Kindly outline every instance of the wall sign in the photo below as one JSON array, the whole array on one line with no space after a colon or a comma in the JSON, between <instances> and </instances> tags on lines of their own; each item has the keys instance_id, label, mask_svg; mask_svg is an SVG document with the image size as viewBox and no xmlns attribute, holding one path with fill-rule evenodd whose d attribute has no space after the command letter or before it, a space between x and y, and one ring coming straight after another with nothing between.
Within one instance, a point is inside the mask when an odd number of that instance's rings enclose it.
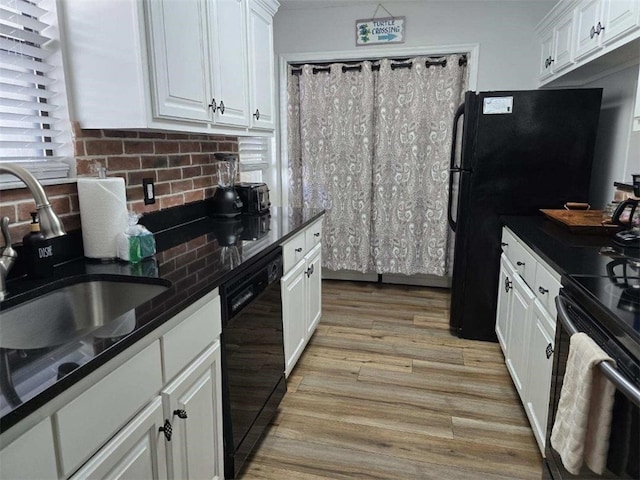
<instances>
[{"instance_id":1,"label":"wall sign","mask_svg":"<svg viewBox=\"0 0 640 480\"><path fill-rule=\"evenodd\" d=\"M356 46L361 46L377 44L404 43L405 27L406 21L405 17L389 17L385 18L377 18L356 20Z\"/></svg>"}]
</instances>

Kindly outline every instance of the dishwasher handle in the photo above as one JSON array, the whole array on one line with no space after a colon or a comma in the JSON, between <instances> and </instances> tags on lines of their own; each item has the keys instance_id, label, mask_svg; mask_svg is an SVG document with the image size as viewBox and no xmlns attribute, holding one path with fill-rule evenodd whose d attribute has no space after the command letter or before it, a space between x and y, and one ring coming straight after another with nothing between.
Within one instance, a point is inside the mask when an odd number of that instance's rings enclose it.
<instances>
[{"instance_id":1,"label":"dishwasher handle","mask_svg":"<svg viewBox=\"0 0 640 480\"><path fill-rule=\"evenodd\" d=\"M616 368L608 362L600 362L598 365L605 377L609 379L618 390L622 393L632 402L640 408L640 390L630 381ZM569 317L567 304L573 304L568 299L559 295L556 298L556 303L558 314L558 319L564 329L568 332L570 336L580 332L571 321Z\"/></svg>"}]
</instances>

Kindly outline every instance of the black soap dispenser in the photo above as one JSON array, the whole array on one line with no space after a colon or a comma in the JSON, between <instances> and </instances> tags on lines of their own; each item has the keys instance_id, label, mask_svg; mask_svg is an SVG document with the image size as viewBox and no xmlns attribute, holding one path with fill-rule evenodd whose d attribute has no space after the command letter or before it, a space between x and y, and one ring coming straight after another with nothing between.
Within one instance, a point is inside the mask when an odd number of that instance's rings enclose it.
<instances>
[{"instance_id":1,"label":"black soap dispenser","mask_svg":"<svg viewBox=\"0 0 640 480\"><path fill-rule=\"evenodd\" d=\"M52 275L54 266L53 257L53 247L51 241L45 238L44 234L40 230L40 225L37 218L37 212L31 212L32 222L30 225L31 232L23 237L23 253L25 260L28 276L32 278L43 278Z\"/></svg>"}]
</instances>

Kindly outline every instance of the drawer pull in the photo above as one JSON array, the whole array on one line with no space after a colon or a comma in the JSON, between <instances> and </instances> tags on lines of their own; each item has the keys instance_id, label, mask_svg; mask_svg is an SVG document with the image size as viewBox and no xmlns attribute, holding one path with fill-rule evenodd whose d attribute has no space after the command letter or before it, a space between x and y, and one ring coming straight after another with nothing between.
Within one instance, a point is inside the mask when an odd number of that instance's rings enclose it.
<instances>
[{"instance_id":1,"label":"drawer pull","mask_svg":"<svg viewBox=\"0 0 640 480\"><path fill-rule=\"evenodd\" d=\"M167 441L171 441L172 433L172 426L169 420L167 418L164 423L164 426L160 427L159 426L159 431L164 433L164 435Z\"/></svg>"},{"instance_id":2,"label":"drawer pull","mask_svg":"<svg viewBox=\"0 0 640 480\"><path fill-rule=\"evenodd\" d=\"M504 286L505 288L505 292L507 292L507 293L513 288L512 286L512 282L509 278L505 278Z\"/></svg>"},{"instance_id":3,"label":"drawer pull","mask_svg":"<svg viewBox=\"0 0 640 480\"><path fill-rule=\"evenodd\" d=\"M210 109L211 107L214 113L218 109L218 105L216 103L215 98L212 98L211 102L208 106Z\"/></svg>"},{"instance_id":4,"label":"drawer pull","mask_svg":"<svg viewBox=\"0 0 640 480\"><path fill-rule=\"evenodd\" d=\"M541 286L539 286L538 290L542 295L543 293L543 295L548 293L549 291L549 290L544 288Z\"/></svg>"},{"instance_id":5,"label":"drawer pull","mask_svg":"<svg viewBox=\"0 0 640 480\"><path fill-rule=\"evenodd\" d=\"M182 409L178 409L173 411L173 414L177 416L181 419L186 419L188 418L186 410Z\"/></svg>"},{"instance_id":6,"label":"drawer pull","mask_svg":"<svg viewBox=\"0 0 640 480\"><path fill-rule=\"evenodd\" d=\"M314 272L314 266L313 264L307 269L306 273L307 277L310 277Z\"/></svg>"},{"instance_id":7,"label":"drawer pull","mask_svg":"<svg viewBox=\"0 0 640 480\"><path fill-rule=\"evenodd\" d=\"M525 262L519 261L516 262L517 266L525 266Z\"/></svg>"},{"instance_id":8,"label":"drawer pull","mask_svg":"<svg viewBox=\"0 0 640 480\"><path fill-rule=\"evenodd\" d=\"M300 247L298 248L297 249L296 247L295 252L301 253L299 252L302 252L303 249Z\"/></svg>"},{"instance_id":9,"label":"drawer pull","mask_svg":"<svg viewBox=\"0 0 640 480\"><path fill-rule=\"evenodd\" d=\"M501 246L504 247L508 246L508 243L505 242L501 242Z\"/></svg>"},{"instance_id":10,"label":"drawer pull","mask_svg":"<svg viewBox=\"0 0 640 480\"><path fill-rule=\"evenodd\" d=\"M546 348L545 352L547 360L548 359L550 359L554 351L553 347L551 343L549 343Z\"/></svg>"},{"instance_id":11,"label":"drawer pull","mask_svg":"<svg viewBox=\"0 0 640 480\"><path fill-rule=\"evenodd\" d=\"M260 114L259 109L256 109L256 111L253 115L256 120L259 120L260 116Z\"/></svg>"},{"instance_id":12,"label":"drawer pull","mask_svg":"<svg viewBox=\"0 0 640 480\"><path fill-rule=\"evenodd\" d=\"M319 237L320 235L319 231L318 233L317 231L315 234L314 232L314 237Z\"/></svg>"}]
</instances>

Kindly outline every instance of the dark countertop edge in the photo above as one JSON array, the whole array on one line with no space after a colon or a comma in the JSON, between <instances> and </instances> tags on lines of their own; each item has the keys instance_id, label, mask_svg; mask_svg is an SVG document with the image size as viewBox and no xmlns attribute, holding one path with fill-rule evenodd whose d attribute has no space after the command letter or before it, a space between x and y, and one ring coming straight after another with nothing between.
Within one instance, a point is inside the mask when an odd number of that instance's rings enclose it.
<instances>
[{"instance_id":1,"label":"dark countertop edge","mask_svg":"<svg viewBox=\"0 0 640 480\"><path fill-rule=\"evenodd\" d=\"M264 256L272 252L282 244L319 219L325 214L326 210L322 209L295 229L280 238L260 251L258 255L218 278L215 283L210 284L176 304L169 310L165 311L120 341L43 391L0 418L0 436L59 395L131 347L204 296L235 276L240 274ZM3 308L8 308L24 302L58 288L89 279L102 280L149 282L150 278L131 275L101 274L85 274L57 279L48 284L39 286L27 292L20 294L18 303L11 301L8 306L3 301ZM156 283L167 280L155 278ZM178 229L183 225L177 225L174 229ZM163 294L159 294L156 298L161 298Z\"/></svg>"}]
</instances>

